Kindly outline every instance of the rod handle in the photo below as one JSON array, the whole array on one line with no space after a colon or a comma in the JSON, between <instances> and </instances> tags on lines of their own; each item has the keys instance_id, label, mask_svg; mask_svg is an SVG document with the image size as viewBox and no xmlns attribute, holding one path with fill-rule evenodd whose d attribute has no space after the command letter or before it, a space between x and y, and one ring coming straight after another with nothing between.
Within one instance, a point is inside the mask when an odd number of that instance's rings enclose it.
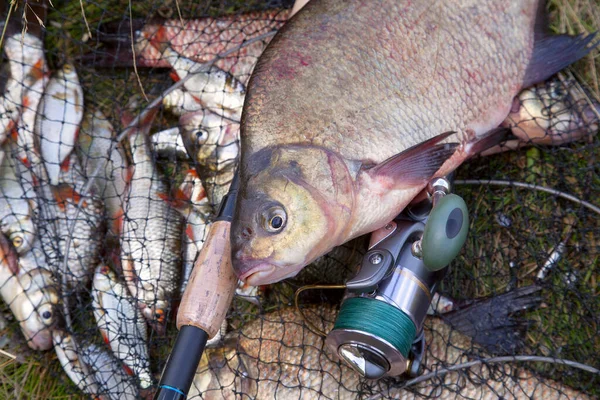
<instances>
[{"instance_id":1,"label":"rod handle","mask_svg":"<svg viewBox=\"0 0 600 400\"><path fill-rule=\"evenodd\" d=\"M217 220L211 224L207 238L195 263L190 279L183 295L177 316L177 326L180 331L182 326L191 325L201 329L208 333L210 339L214 337L225 318L234 294L237 282L237 277L233 270L231 262L230 228L231 222L224 220Z\"/></svg>"}]
</instances>

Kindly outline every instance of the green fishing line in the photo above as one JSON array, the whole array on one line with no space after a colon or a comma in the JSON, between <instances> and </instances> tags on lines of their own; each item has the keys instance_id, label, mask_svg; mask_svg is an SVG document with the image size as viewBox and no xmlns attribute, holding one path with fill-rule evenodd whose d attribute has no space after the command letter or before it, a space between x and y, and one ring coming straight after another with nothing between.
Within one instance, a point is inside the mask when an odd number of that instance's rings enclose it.
<instances>
[{"instance_id":1,"label":"green fishing line","mask_svg":"<svg viewBox=\"0 0 600 400\"><path fill-rule=\"evenodd\" d=\"M372 299L361 297L354 297L348 299L343 302L335 324L334 329L350 329L365 332L381 338L391 344L407 358L416 333L416 327L410 318L402 311L384 302Z\"/></svg>"}]
</instances>

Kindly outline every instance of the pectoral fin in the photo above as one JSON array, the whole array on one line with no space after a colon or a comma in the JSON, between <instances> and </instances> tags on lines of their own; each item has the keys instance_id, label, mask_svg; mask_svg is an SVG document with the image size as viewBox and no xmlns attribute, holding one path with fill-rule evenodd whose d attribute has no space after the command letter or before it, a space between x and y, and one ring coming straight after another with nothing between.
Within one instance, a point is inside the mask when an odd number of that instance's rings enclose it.
<instances>
[{"instance_id":1,"label":"pectoral fin","mask_svg":"<svg viewBox=\"0 0 600 400\"><path fill-rule=\"evenodd\" d=\"M395 189L408 188L420 185L427 182L440 168L445 161L452 156L459 144L453 143L438 144L456 132L451 131L439 135L433 138L412 147L400 153L373 167L367 171L371 178L380 181L385 186L391 189Z\"/></svg>"}]
</instances>

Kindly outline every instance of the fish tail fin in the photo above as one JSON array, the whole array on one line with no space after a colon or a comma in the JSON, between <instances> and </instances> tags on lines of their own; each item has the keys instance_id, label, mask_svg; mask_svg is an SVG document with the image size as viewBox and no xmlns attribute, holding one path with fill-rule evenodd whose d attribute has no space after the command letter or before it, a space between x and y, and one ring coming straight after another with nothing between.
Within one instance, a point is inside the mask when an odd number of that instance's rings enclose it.
<instances>
[{"instance_id":1,"label":"fish tail fin","mask_svg":"<svg viewBox=\"0 0 600 400\"><path fill-rule=\"evenodd\" d=\"M536 34L532 57L526 71L523 83L523 87L528 87L545 80L575 62L584 57L600 44L600 36L597 31L588 35L569 36L571 35L549 35L541 33Z\"/></svg>"},{"instance_id":2,"label":"fish tail fin","mask_svg":"<svg viewBox=\"0 0 600 400\"><path fill-rule=\"evenodd\" d=\"M479 300L469 301L465 306L442 316L445 321L458 331L470 337L478 344L482 346L490 353L499 353L514 352L524 346L524 337L525 331L530 324L529 320L515 316L516 313L534 309L538 307L542 301L540 293L541 285L531 285L526 287L515 289L509 292Z\"/></svg>"}]
</instances>

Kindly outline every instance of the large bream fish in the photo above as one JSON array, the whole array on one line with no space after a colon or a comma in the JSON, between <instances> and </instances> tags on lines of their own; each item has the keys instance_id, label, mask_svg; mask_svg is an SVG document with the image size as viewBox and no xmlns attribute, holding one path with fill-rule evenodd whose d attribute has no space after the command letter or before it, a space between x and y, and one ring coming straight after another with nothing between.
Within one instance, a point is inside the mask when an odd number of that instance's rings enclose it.
<instances>
[{"instance_id":1,"label":"large bream fish","mask_svg":"<svg viewBox=\"0 0 600 400\"><path fill-rule=\"evenodd\" d=\"M510 113L513 100L520 90L543 80L590 52L596 36L551 36L543 31L544 3L539 1L455 0L442 2L385 0L376 6L363 1L312 0L279 31L261 57L249 83L242 119L240 189L231 233L233 267L240 278L252 285L268 284L293 276L306 265L339 244L382 227L397 215L435 176L446 175L470 157L501 141L506 130L497 128Z\"/></svg>"}]
</instances>

